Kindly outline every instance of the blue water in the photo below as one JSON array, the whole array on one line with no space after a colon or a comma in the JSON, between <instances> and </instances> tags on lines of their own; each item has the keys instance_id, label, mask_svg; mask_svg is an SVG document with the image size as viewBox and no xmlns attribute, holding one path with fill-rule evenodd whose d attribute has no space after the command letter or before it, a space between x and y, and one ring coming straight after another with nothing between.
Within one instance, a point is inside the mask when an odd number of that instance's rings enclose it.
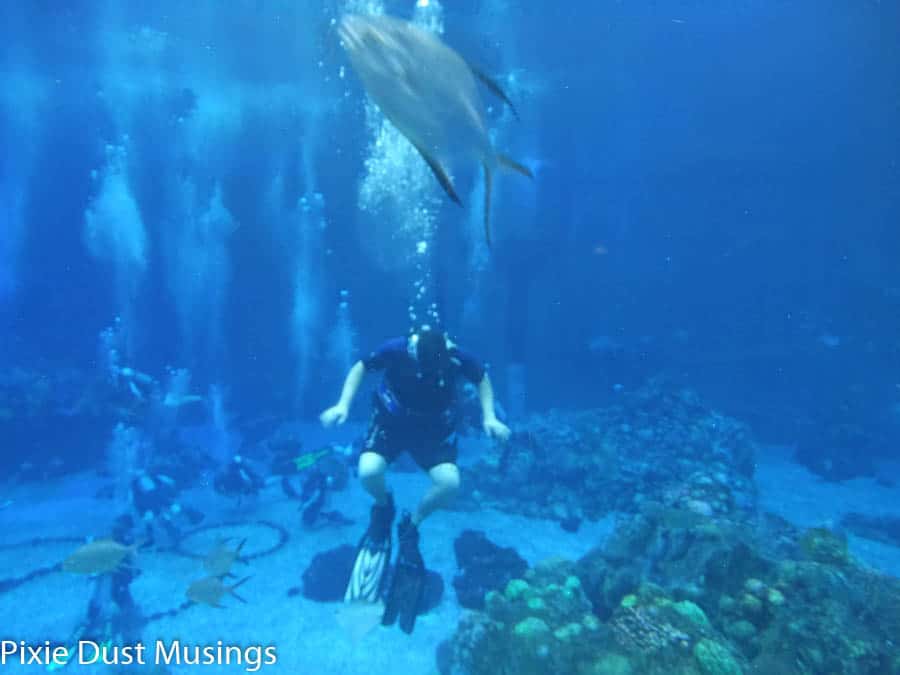
<instances>
[{"instance_id":1,"label":"blue water","mask_svg":"<svg viewBox=\"0 0 900 675\"><path fill-rule=\"evenodd\" d=\"M377 640L410 653L408 673L435 673L435 648L452 635L462 611L454 601L452 540L465 528L482 529L499 545L516 547L531 565L554 554L574 560L605 541L619 513L587 518L576 536L559 530L551 503L538 517L508 506L470 511L471 502L433 515L423 530L423 551L446 585L442 603L410 637L384 630L351 645L332 619L333 607L286 595L317 552L359 540L370 502L352 472L352 444L364 436L371 411L368 379L344 427L323 430L316 417L336 401L349 366L386 340L432 322L487 365L502 420L515 432L546 411L606 409L653 381L672 391L694 390L706 406L749 426L754 438L760 507L800 526L837 527L850 511L898 519L900 427L900 6L895 2L551 2L363 0L6 3L0 31L0 448L6 475L0 482L0 579L18 579L13 589L0 585L1 639L65 642L83 619L94 582L72 584L56 568L23 583L22 577L60 562L87 538L108 536L111 520L128 507L129 481L141 471L178 471L179 500L203 512L204 522L245 528L251 550L266 549L253 523L276 522L289 537L277 554L260 558L245 589L249 604L204 612L196 606L139 630L144 641L192 633L196 640L280 640L283 672L394 672ZM449 164L463 207L451 203L417 154L372 105L336 34L341 15L374 9L438 29L444 41L497 81L515 104L520 121L486 88L480 88L494 147L532 169L534 180L501 170L494 177L491 248L482 237L482 167L468 158ZM349 481L328 503L355 522L307 532L267 461L280 438L298 454L333 444L351 453ZM142 554L133 592L146 615L177 607L195 574L189 558L158 550ZM213 490L215 478L235 455L248 456L266 485L246 501ZM900 545L849 533L851 550L883 573L900 575ZM463 440L460 464L471 467L500 452L481 432L477 406L469 402L476 419ZM408 463L388 478L411 509L429 482ZM213 531L195 549L215 544ZM578 500L577 480L564 488Z\"/></svg>"}]
</instances>

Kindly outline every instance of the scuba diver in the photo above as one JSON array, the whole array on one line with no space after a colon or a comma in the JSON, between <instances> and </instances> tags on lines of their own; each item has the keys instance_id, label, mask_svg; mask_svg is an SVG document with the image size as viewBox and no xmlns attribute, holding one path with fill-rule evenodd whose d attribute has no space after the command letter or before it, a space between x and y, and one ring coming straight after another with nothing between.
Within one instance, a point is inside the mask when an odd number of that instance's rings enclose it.
<instances>
[{"instance_id":1,"label":"scuba diver","mask_svg":"<svg viewBox=\"0 0 900 675\"><path fill-rule=\"evenodd\" d=\"M301 453L291 452L293 447L287 448L273 459L272 473L281 473L281 485L284 493L288 498L300 501L300 507L302 524L308 529L323 525L349 526L355 522L336 510L325 510L331 493L344 489L348 483L350 471L347 461L348 455L341 446L325 446L319 450ZM293 481L299 479L300 489L294 488Z\"/></svg>"},{"instance_id":2,"label":"scuba diver","mask_svg":"<svg viewBox=\"0 0 900 675\"><path fill-rule=\"evenodd\" d=\"M328 496L334 489L333 478L323 471L314 469L307 476L303 483L301 492L291 491L285 486L285 494L300 501L301 521L306 528L313 528L320 525L326 525L341 526L354 524L354 522L339 511L324 509L328 502Z\"/></svg>"},{"instance_id":3,"label":"scuba diver","mask_svg":"<svg viewBox=\"0 0 900 675\"><path fill-rule=\"evenodd\" d=\"M412 633L424 586L426 572L419 546L419 526L426 517L452 500L459 488L460 476L457 464L457 440L456 387L460 376L477 385L482 414L482 427L489 437L507 440L511 430L496 417L491 382L482 363L450 341L445 334L426 325L408 338L400 337L388 341L352 367L345 379L339 401L319 416L324 427L345 423L353 399L366 373L383 369L384 377L374 396L371 423L358 461L358 474L363 486L376 501L371 510L369 527L360 542L356 560L345 595L345 601L377 601L381 595L391 552L391 528L395 513L394 499L385 482L386 466L406 450L428 475L433 483L413 514L405 511L397 527L399 548L392 579L387 593L382 623L389 626L399 619L401 630Z\"/></svg>"},{"instance_id":4,"label":"scuba diver","mask_svg":"<svg viewBox=\"0 0 900 675\"><path fill-rule=\"evenodd\" d=\"M106 648L116 645L133 644L140 640L147 618L136 603L129 588L140 572L130 565L121 565L109 573L97 574L92 577L93 589L85 614L66 642L58 645L67 649L67 655L62 659L52 661L45 669L50 672L60 669L71 663L81 641L91 641ZM127 545L137 543L138 525L129 514L122 514L115 519L112 526L111 537L114 541Z\"/></svg>"},{"instance_id":5,"label":"scuba diver","mask_svg":"<svg viewBox=\"0 0 900 675\"><path fill-rule=\"evenodd\" d=\"M186 521L194 527L204 519L204 514L194 508L180 504L178 499L181 489L173 478L159 471L140 471L133 476L129 485L131 502L140 520L144 523L147 542L157 543L155 530L157 526L165 531L171 543L175 543L182 537L178 526Z\"/></svg>"},{"instance_id":6,"label":"scuba diver","mask_svg":"<svg viewBox=\"0 0 900 675\"><path fill-rule=\"evenodd\" d=\"M214 477L213 487L216 492L224 496L236 498L239 505L242 497L256 497L265 486L265 480L239 455L235 455L232 460L221 469Z\"/></svg>"}]
</instances>

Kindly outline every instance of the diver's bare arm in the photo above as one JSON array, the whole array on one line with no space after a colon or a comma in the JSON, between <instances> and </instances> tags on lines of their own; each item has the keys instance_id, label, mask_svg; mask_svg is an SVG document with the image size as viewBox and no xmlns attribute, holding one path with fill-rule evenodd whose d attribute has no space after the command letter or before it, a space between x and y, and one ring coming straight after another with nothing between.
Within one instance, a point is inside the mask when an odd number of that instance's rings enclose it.
<instances>
[{"instance_id":1,"label":"diver's bare arm","mask_svg":"<svg viewBox=\"0 0 900 675\"><path fill-rule=\"evenodd\" d=\"M349 410L351 404L358 390L366 372L365 367L362 361L357 361L350 370L345 379L339 401L337 405Z\"/></svg>"},{"instance_id":2,"label":"diver's bare arm","mask_svg":"<svg viewBox=\"0 0 900 675\"><path fill-rule=\"evenodd\" d=\"M494 407L494 395L491 383L488 375L486 372L478 386L479 399L481 404L483 419L485 422L496 419Z\"/></svg>"}]
</instances>

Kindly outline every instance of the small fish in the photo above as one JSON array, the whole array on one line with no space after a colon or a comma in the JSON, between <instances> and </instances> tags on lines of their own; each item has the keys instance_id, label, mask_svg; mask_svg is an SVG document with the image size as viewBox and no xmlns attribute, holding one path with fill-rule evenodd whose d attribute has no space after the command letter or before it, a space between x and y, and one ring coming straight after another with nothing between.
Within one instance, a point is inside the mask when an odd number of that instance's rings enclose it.
<instances>
[{"instance_id":1,"label":"small fish","mask_svg":"<svg viewBox=\"0 0 900 675\"><path fill-rule=\"evenodd\" d=\"M225 585L220 577L208 577L192 582L186 592L186 597L193 602L200 604L204 604L218 608L224 608L220 601L226 594L230 594L240 601L246 603L246 600L238 595L235 591L238 587L245 583L250 578L249 576L242 579L230 586Z\"/></svg>"},{"instance_id":2,"label":"small fish","mask_svg":"<svg viewBox=\"0 0 900 675\"><path fill-rule=\"evenodd\" d=\"M841 346L843 340L838 336L833 334L827 333L822 333L818 338L818 342L830 349L835 349Z\"/></svg>"},{"instance_id":3,"label":"small fish","mask_svg":"<svg viewBox=\"0 0 900 675\"><path fill-rule=\"evenodd\" d=\"M101 539L86 544L77 549L62 563L62 570L71 573L89 575L102 574L116 571L123 563L125 559L136 553L141 544L137 543L127 546L111 539Z\"/></svg>"},{"instance_id":4,"label":"small fish","mask_svg":"<svg viewBox=\"0 0 900 675\"><path fill-rule=\"evenodd\" d=\"M358 642L381 624L385 606L381 603L355 602L341 603L333 612L338 625L354 644Z\"/></svg>"},{"instance_id":5,"label":"small fish","mask_svg":"<svg viewBox=\"0 0 900 675\"><path fill-rule=\"evenodd\" d=\"M320 460L323 457L331 453L331 449L327 448L316 452L311 452L303 453L292 460L298 472L304 470L312 466Z\"/></svg>"},{"instance_id":6,"label":"small fish","mask_svg":"<svg viewBox=\"0 0 900 675\"><path fill-rule=\"evenodd\" d=\"M217 545L206 557L203 564L205 570L213 577L221 577L228 576L231 572L231 568L235 562L241 562L247 564L246 560L242 559L240 554L243 547L247 540L245 539L240 542L236 548L232 549L227 545L227 540L221 540Z\"/></svg>"},{"instance_id":7,"label":"small fish","mask_svg":"<svg viewBox=\"0 0 900 675\"><path fill-rule=\"evenodd\" d=\"M196 395L179 395L172 393L167 393L163 401L163 405L166 407L176 408L195 403L201 403L205 400L202 396Z\"/></svg>"},{"instance_id":8,"label":"small fish","mask_svg":"<svg viewBox=\"0 0 900 675\"><path fill-rule=\"evenodd\" d=\"M589 342L587 346L589 351L600 354L617 354L624 351L624 346L613 337L606 335L594 336Z\"/></svg>"},{"instance_id":9,"label":"small fish","mask_svg":"<svg viewBox=\"0 0 900 675\"><path fill-rule=\"evenodd\" d=\"M321 519L330 524L338 526L354 525L355 521L349 518L339 511L333 510L321 511L319 515Z\"/></svg>"},{"instance_id":10,"label":"small fish","mask_svg":"<svg viewBox=\"0 0 900 675\"><path fill-rule=\"evenodd\" d=\"M491 243L490 218L493 171L500 166L531 178L535 177L529 168L497 152L493 146L487 126L484 107L477 85L479 81L490 91L509 105L514 115L518 116L509 98L495 81L466 62L461 56L432 33L408 22L384 15L346 15L341 20L338 30L342 45L370 97L386 117L415 147L451 200L462 205L441 158L456 155L481 162L485 173L484 225L487 244Z\"/></svg>"},{"instance_id":11,"label":"small fish","mask_svg":"<svg viewBox=\"0 0 900 675\"><path fill-rule=\"evenodd\" d=\"M76 646L71 646L73 647L64 648L66 651L64 655L58 655L45 666L45 670L48 672L55 672L56 670L60 670L69 664L71 657L75 654Z\"/></svg>"}]
</instances>

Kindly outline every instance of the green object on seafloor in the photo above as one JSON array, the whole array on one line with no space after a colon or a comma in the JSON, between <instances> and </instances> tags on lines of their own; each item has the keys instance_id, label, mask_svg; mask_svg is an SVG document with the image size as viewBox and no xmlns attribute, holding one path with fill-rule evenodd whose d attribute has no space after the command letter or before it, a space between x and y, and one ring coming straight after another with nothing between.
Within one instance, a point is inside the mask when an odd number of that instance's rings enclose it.
<instances>
[{"instance_id":1,"label":"green object on seafloor","mask_svg":"<svg viewBox=\"0 0 900 675\"><path fill-rule=\"evenodd\" d=\"M292 460L297 471L302 471L314 465L324 456L331 453L330 447L319 451L303 453Z\"/></svg>"}]
</instances>

